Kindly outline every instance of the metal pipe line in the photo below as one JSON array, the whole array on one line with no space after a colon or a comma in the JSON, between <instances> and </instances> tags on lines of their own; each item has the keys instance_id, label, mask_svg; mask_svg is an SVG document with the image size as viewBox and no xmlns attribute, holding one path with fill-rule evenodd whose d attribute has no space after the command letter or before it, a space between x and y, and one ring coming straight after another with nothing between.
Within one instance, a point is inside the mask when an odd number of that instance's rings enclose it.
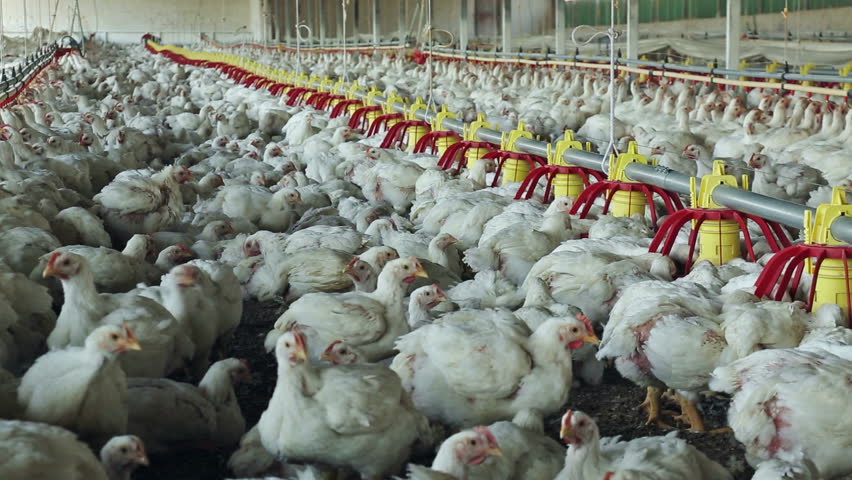
<instances>
[{"instance_id":1,"label":"metal pipe line","mask_svg":"<svg viewBox=\"0 0 852 480\"><path fill-rule=\"evenodd\" d=\"M715 188L713 192L713 201L725 207L753 215L797 229L802 229L806 209L814 212L813 208L744 190L722 185ZM690 176L667 168L633 163L624 168L627 177L634 181L652 185L683 195L690 195ZM569 148L562 157L565 161L574 165L602 172L603 155ZM831 234L839 240L852 244L852 218L842 217L835 220L831 226ZM548 143L520 137L515 144L516 148L526 153L546 157ZM501 144L503 132L487 128L479 128L476 135L480 141ZM463 134L464 122L454 119L444 119L443 127L459 134ZM419 120L430 121L437 113L420 109L415 114ZM396 102L393 107L397 112L406 113L406 106ZM373 100L380 103L385 103L387 99L377 94ZM355 95L360 98L365 98L368 94L359 90Z\"/></svg>"}]
</instances>

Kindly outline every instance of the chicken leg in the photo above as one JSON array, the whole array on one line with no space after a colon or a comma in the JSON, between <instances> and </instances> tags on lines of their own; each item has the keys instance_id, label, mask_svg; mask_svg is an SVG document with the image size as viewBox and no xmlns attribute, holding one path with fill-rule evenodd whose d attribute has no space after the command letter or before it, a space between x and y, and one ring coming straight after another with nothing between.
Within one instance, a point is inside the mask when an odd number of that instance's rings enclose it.
<instances>
[{"instance_id":1,"label":"chicken leg","mask_svg":"<svg viewBox=\"0 0 852 480\"><path fill-rule=\"evenodd\" d=\"M676 397L680 404L682 414L675 419L681 421L682 421L690 426L690 430L697 432L705 432L706 430L704 424L703 418L695 403L680 394L676 394Z\"/></svg>"},{"instance_id":2,"label":"chicken leg","mask_svg":"<svg viewBox=\"0 0 852 480\"><path fill-rule=\"evenodd\" d=\"M661 391L659 387L648 386L645 400L636 408L638 408L647 410L648 418L645 424L654 424L662 428L673 428L660 420L661 408Z\"/></svg>"}]
</instances>

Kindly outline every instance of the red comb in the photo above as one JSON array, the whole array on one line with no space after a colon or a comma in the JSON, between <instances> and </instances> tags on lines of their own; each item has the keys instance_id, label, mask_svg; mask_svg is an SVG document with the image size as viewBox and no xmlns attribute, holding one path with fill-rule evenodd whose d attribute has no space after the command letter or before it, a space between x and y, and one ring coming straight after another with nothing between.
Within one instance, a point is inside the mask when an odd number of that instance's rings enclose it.
<instances>
[{"instance_id":1,"label":"red comb","mask_svg":"<svg viewBox=\"0 0 852 480\"><path fill-rule=\"evenodd\" d=\"M54 265L56 260L62 253L63 252L58 251L54 251L51 255L48 261L48 265Z\"/></svg>"},{"instance_id":2,"label":"red comb","mask_svg":"<svg viewBox=\"0 0 852 480\"><path fill-rule=\"evenodd\" d=\"M607 472L604 477L603 480L611 480L614 478L615 474L615 472Z\"/></svg>"},{"instance_id":3,"label":"red comb","mask_svg":"<svg viewBox=\"0 0 852 480\"><path fill-rule=\"evenodd\" d=\"M472 429L486 438L490 446L500 448L496 438L493 434L487 427L481 426L477 426Z\"/></svg>"},{"instance_id":4,"label":"red comb","mask_svg":"<svg viewBox=\"0 0 852 480\"><path fill-rule=\"evenodd\" d=\"M245 366L246 369L250 369L250 367L249 363L247 359L241 359L239 360L242 365Z\"/></svg>"},{"instance_id":5,"label":"red comb","mask_svg":"<svg viewBox=\"0 0 852 480\"><path fill-rule=\"evenodd\" d=\"M563 425L571 425L572 421L573 414L573 410L568 410L564 416Z\"/></svg>"},{"instance_id":6,"label":"red comb","mask_svg":"<svg viewBox=\"0 0 852 480\"><path fill-rule=\"evenodd\" d=\"M446 296L444 292L438 284L434 284L433 286L435 287L437 294Z\"/></svg>"},{"instance_id":7,"label":"red comb","mask_svg":"<svg viewBox=\"0 0 852 480\"><path fill-rule=\"evenodd\" d=\"M594 328L590 320L587 316L582 313L577 314L577 319L583 322L586 327L588 331L588 333L594 333Z\"/></svg>"}]
</instances>

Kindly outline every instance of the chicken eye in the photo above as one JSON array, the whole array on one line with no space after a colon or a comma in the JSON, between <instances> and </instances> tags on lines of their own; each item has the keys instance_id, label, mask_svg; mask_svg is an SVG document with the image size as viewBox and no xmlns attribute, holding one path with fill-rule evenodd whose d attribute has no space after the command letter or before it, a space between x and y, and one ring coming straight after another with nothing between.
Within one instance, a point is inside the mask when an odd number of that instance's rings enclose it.
<instances>
[{"instance_id":1,"label":"chicken eye","mask_svg":"<svg viewBox=\"0 0 852 480\"><path fill-rule=\"evenodd\" d=\"M471 440L470 444L472 445L470 446L475 446L477 445L477 441L475 440Z\"/></svg>"},{"instance_id":2,"label":"chicken eye","mask_svg":"<svg viewBox=\"0 0 852 480\"><path fill-rule=\"evenodd\" d=\"M286 348L290 348L291 345L289 344L291 343L285 342L285 344L284 344Z\"/></svg>"},{"instance_id":3,"label":"chicken eye","mask_svg":"<svg viewBox=\"0 0 852 480\"><path fill-rule=\"evenodd\" d=\"M404 268L405 270L409 270L409 266L405 265Z\"/></svg>"},{"instance_id":4,"label":"chicken eye","mask_svg":"<svg viewBox=\"0 0 852 480\"><path fill-rule=\"evenodd\" d=\"M574 327L571 329L572 333L576 333L580 330L576 327Z\"/></svg>"},{"instance_id":5,"label":"chicken eye","mask_svg":"<svg viewBox=\"0 0 852 480\"><path fill-rule=\"evenodd\" d=\"M430 296L433 294L430 292L426 292L425 294L426 296Z\"/></svg>"},{"instance_id":6,"label":"chicken eye","mask_svg":"<svg viewBox=\"0 0 852 480\"><path fill-rule=\"evenodd\" d=\"M116 334L112 334L111 337L112 340L117 341L119 338L120 337Z\"/></svg>"},{"instance_id":7,"label":"chicken eye","mask_svg":"<svg viewBox=\"0 0 852 480\"><path fill-rule=\"evenodd\" d=\"M62 265L66 265L66 266L70 264L70 261L67 259L65 259L62 263Z\"/></svg>"},{"instance_id":8,"label":"chicken eye","mask_svg":"<svg viewBox=\"0 0 852 480\"><path fill-rule=\"evenodd\" d=\"M128 453L128 449L126 447L122 447L120 450L122 454L126 454Z\"/></svg>"},{"instance_id":9,"label":"chicken eye","mask_svg":"<svg viewBox=\"0 0 852 480\"><path fill-rule=\"evenodd\" d=\"M582 420L578 422L578 427L582 427L586 426L586 421L584 420Z\"/></svg>"},{"instance_id":10,"label":"chicken eye","mask_svg":"<svg viewBox=\"0 0 852 480\"><path fill-rule=\"evenodd\" d=\"M346 349L341 349L340 352L342 354L346 354L348 353Z\"/></svg>"}]
</instances>

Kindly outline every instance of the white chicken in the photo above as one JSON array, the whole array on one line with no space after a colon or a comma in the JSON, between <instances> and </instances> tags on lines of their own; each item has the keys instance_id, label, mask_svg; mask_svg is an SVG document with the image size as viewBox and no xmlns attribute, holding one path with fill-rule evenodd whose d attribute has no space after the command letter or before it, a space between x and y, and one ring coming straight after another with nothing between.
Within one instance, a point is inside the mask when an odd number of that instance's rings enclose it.
<instances>
[{"instance_id":1,"label":"white chicken","mask_svg":"<svg viewBox=\"0 0 852 480\"><path fill-rule=\"evenodd\" d=\"M422 327L400 338L396 346L399 352L390 366L402 379L415 404L431 419L456 426L471 426L508 418L525 409L536 409L547 415L557 411L567 400L572 385L572 365L571 352L586 343L598 343L591 325L577 318L551 319L532 332L509 312L500 310L484 311L463 310L445 315L439 321Z\"/></svg>"},{"instance_id":2,"label":"white chicken","mask_svg":"<svg viewBox=\"0 0 852 480\"><path fill-rule=\"evenodd\" d=\"M643 437L628 441L622 441L617 437L601 439L598 428L594 420L583 412L568 410L562 418L560 436L568 446L565 461L565 467L555 480L590 479L605 479L608 472L618 472L622 471L641 472L650 476L638 477L643 479L660 478L675 480L732 480L733 476L724 468L684 440L677 438L675 431L663 437Z\"/></svg>"},{"instance_id":3,"label":"white chicken","mask_svg":"<svg viewBox=\"0 0 852 480\"><path fill-rule=\"evenodd\" d=\"M416 443L421 442L425 447L432 444L432 434L426 418L415 409L395 374L385 367L374 365L333 366L317 368L308 361L309 353L304 336L297 331L288 331L278 339L275 350L278 363L278 380L267 410L262 414L258 427L263 446L278 458L299 461L318 462L329 465L354 469L364 478L377 480L401 469Z\"/></svg>"},{"instance_id":4,"label":"white chicken","mask_svg":"<svg viewBox=\"0 0 852 480\"><path fill-rule=\"evenodd\" d=\"M77 440L74 434L60 427L34 422L0 420L0 454L5 460L0 466L0 476L5 479L63 478L69 480L128 480L132 472L140 465L146 466L149 462L143 443L137 437L130 435L115 437L105 444L100 452L100 463L87 445Z\"/></svg>"},{"instance_id":5,"label":"white chicken","mask_svg":"<svg viewBox=\"0 0 852 480\"><path fill-rule=\"evenodd\" d=\"M235 385L248 379L250 373L246 364L242 361L232 358L217 362L211 365L198 387L166 379L130 378L127 384L129 418L127 430L143 439L151 452L166 452L178 449L227 447L236 445L245 430L245 423L233 390Z\"/></svg>"},{"instance_id":6,"label":"white chicken","mask_svg":"<svg viewBox=\"0 0 852 480\"><path fill-rule=\"evenodd\" d=\"M362 350L369 361L376 361L391 355L397 338L409 331L405 316L404 298L406 285L416 278L425 276L425 271L415 258L402 258L388 262L379 276L376 291L371 293L351 292L338 294L316 293L305 295L291 305L275 323L275 328L266 339L268 351L281 333L295 327L300 329L315 345L327 345L336 340L341 340ZM316 352L314 358L318 360L320 352Z\"/></svg>"},{"instance_id":7,"label":"white chicken","mask_svg":"<svg viewBox=\"0 0 852 480\"><path fill-rule=\"evenodd\" d=\"M95 196L94 200L102 206L104 223L113 235L125 241L135 234L169 230L180 221L184 211L184 205L179 186L193 177L186 167L168 167L158 172L151 170L132 170L123 172L117 176Z\"/></svg>"},{"instance_id":8,"label":"white chicken","mask_svg":"<svg viewBox=\"0 0 852 480\"><path fill-rule=\"evenodd\" d=\"M105 325L94 330L87 338L84 346L55 350L39 358L23 377L18 392L18 400L24 409L24 419L48 423L69 428L90 441L102 444L112 436L126 433L127 423L127 389L126 376L117 360L119 354L131 350L140 350L140 345L130 328L112 325Z\"/></svg>"},{"instance_id":9,"label":"white chicken","mask_svg":"<svg viewBox=\"0 0 852 480\"><path fill-rule=\"evenodd\" d=\"M121 365L129 375L155 377L163 376L184 365L193 355L194 345L181 326L165 308L153 300L134 294L102 294L97 292L88 263L84 258L71 253L54 252L43 271L45 276L53 275L61 279L65 296L65 300L53 331L48 338L48 345L52 348L60 348L70 345L82 345L89 333L102 325L129 325L146 349L123 357Z\"/></svg>"}]
</instances>

